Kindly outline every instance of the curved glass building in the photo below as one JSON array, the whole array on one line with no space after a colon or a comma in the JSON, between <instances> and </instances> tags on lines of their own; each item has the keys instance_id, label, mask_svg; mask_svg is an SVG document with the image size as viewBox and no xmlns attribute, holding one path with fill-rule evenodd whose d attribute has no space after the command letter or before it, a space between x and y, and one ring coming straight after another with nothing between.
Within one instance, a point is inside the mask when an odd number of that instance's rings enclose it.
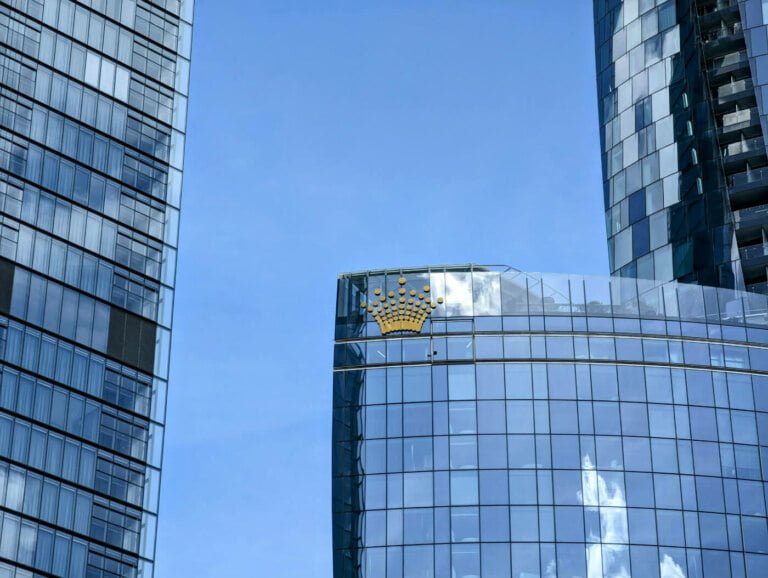
<instances>
[{"instance_id":1,"label":"curved glass building","mask_svg":"<svg viewBox=\"0 0 768 578\"><path fill-rule=\"evenodd\" d=\"M594 0L597 76L603 158L604 196L611 271L618 276L673 280L767 293L766 268L768 264L768 173L765 138L768 133L768 11L759 0Z\"/></svg>"},{"instance_id":2,"label":"curved glass building","mask_svg":"<svg viewBox=\"0 0 768 578\"><path fill-rule=\"evenodd\" d=\"M694 285L629 279L527 274L505 267L462 266L364 272L339 277L334 372L333 476L334 578L762 578L768 575L768 521L765 514L768 473L768 298L751 293Z\"/></svg>"}]
</instances>

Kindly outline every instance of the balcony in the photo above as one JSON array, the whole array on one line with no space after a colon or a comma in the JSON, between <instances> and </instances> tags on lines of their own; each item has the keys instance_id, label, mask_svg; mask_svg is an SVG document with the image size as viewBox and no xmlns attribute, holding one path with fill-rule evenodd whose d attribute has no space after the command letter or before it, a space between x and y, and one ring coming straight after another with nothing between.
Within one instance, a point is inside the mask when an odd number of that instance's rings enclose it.
<instances>
[{"instance_id":1,"label":"balcony","mask_svg":"<svg viewBox=\"0 0 768 578\"><path fill-rule=\"evenodd\" d=\"M739 250L741 261L741 266L744 273L745 280L751 284L756 284L762 282L766 279L766 265L768 265L768 245L761 243L740 248Z\"/></svg>"},{"instance_id":2,"label":"balcony","mask_svg":"<svg viewBox=\"0 0 768 578\"><path fill-rule=\"evenodd\" d=\"M736 231L738 242L741 244L758 242L762 240L762 233L763 225L768 225L768 204L764 204L756 206L749 207L739 210L733 212L734 224Z\"/></svg>"},{"instance_id":3,"label":"balcony","mask_svg":"<svg viewBox=\"0 0 768 578\"><path fill-rule=\"evenodd\" d=\"M745 171L750 167L761 167L767 164L765 140L762 136L758 136L749 139L733 142L721 148L721 152L724 165L728 172Z\"/></svg>"},{"instance_id":4,"label":"balcony","mask_svg":"<svg viewBox=\"0 0 768 578\"><path fill-rule=\"evenodd\" d=\"M768 224L768 204L765 204L746 208L734 212L734 218L736 226L752 222L763 222Z\"/></svg>"},{"instance_id":5,"label":"balcony","mask_svg":"<svg viewBox=\"0 0 768 578\"><path fill-rule=\"evenodd\" d=\"M739 186L759 182L768 182L768 168L764 168L760 169L757 169L735 174L730 177L730 184L733 186Z\"/></svg>"},{"instance_id":6,"label":"balcony","mask_svg":"<svg viewBox=\"0 0 768 578\"><path fill-rule=\"evenodd\" d=\"M729 23L733 23L741 19L740 17L737 0L725 0L720 2L713 2L705 6L700 6L698 11L700 28L703 30L709 29L720 25L722 21Z\"/></svg>"},{"instance_id":7,"label":"balcony","mask_svg":"<svg viewBox=\"0 0 768 578\"><path fill-rule=\"evenodd\" d=\"M723 85L718 88L718 97L722 99L742 92L748 90L752 91L755 88L751 79L741 79L743 80L736 81Z\"/></svg>"},{"instance_id":8,"label":"balcony","mask_svg":"<svg viewBox=\"0 0 768 578\"><path fill-rule=\"evenodd\" d=\"M768 247L762 243L758 244L740 248L739 250L742 260L747 260L751 261L757 259L768 257Z\"/></svg>"},{"instance_id":9,"label":"balcony","mask_svg":"<svg viewBox=\"0 0 768 578\"><path fill-rule=\"evenodd\" d=\"M743 71L745 74L749 72L749 62L745 49L740 51L716 57L712 59L709 67L710 73L713 79L721 78L727 76Z\"/></svg>"},{"instance_id":10,"label":"balcony","mask_svg":"<svg viewBox=\"0 0 768 578\"><path fill-rule=\"evenodd\" d=\"M750 170L732 175L728 177L729 191L729 195L732 207L736 210L757 205L766 204L768 201L768 167L758 169Z\"/></svg>"},{"instance_id":11,"label":"balcony","mask_svg":"<svg viewBox=\"0 0 768 578\"><path fill-rule=\"evenodd\" d=\"M726 158L741 155L745 153L760 152L765 152L765 143L764 138L762 136L732 143L723 148L722 151L723 157Z\"/></svg>"},{"instance_id":12,"label":"balcony","mask_svg":"<svg viewBox=\"0 0 768 578\"><path fill-rule=\"evenodd\" d=\"M756 107L740 110L724 114L721 118L721 125L719 133L721 143L730 143L747 138L747 139L761 135L760 120L758 111Z\"/></svg>"},{"instance_id":13,"label":"balcony","mask_svg":"<svg viewBox=\"0 0 768 578\"><path fill-rule=\"evenodd\" d=\"M699 16L703 16L714 13L734 7L738 7L738 0L705 0L697 2L697 8Z\"/></svg>"},{"instance_id":14,"label":"balcony","mask_svg":"<svg viewBox=\"0 0 768 578\"><path fill-rule=\"evenodd\" d=\"M756 107L745 109L727 113L722 116L722 129L727 132L735 129L735 127L746 124L749 125L757 123L759 124L759 115Z\"/></svg>"},{"instance_id":15,"label":"balcony","mask_svg":"<svg viewBox=\"0 0 768 578\"><path fill-rule=\"evenodd\" d=\"M746 290L751 293L768 294L768 283L764 282L759 282L761 283L757 283L751 284L746 286Z\"/></svg>"},{"instance_id":16,"label":"balcony","mask_svg":"<svg viewBox=\"0 0 768 578\"><path fill-rule=\"evenodd\" d=\"M717 88L717 97L715 104L719 107L725 107L729 106L733 107L746 108L751 107L755 105L755 95L754 84L750 78L746 78L739 80L730 82Z\"/></svg>"},{"instance_id":17,"label":"balcony","mask_svg":"<svg viewBox=\"0 0 768 578\"><path fill-rule=\"evenodd\" d=\"M718 28L711 30L702 33L702 40L704 44L704 51L706 55L711 57L716 55L739 50L744 47L744 36L741 24L739 21L728 24L724 24Z\"/></svg>"}]
</instances>

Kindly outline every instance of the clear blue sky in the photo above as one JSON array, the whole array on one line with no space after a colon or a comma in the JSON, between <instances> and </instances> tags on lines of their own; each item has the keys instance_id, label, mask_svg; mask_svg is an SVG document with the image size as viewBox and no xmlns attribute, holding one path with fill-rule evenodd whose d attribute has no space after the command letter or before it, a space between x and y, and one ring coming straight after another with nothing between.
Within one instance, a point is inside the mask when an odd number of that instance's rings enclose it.
<instances>
[{"instance_id":1,"label":"clear blue sky","mask_svg":"<svg viewBox=\"0 0 768 578\"><path fill-rule=\"evenodd\" d=\"M336 275L341 272L397 266L450 263L508 264L523 270L606 274L608 269L603 218L590 2L497 0L197 0L178 281L156 578L211 578L234 577L331 578L331 367Z\"/></svg>"}]
</instances>

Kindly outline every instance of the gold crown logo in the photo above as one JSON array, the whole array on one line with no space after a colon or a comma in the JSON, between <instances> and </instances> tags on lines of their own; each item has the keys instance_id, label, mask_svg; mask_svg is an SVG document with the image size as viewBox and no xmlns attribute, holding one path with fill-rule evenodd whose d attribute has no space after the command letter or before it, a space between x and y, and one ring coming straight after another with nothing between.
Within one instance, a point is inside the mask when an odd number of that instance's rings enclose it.
<instances>
[{"instance_id":1,"label":"gold crown logo","mask_svg":"<svg viewBox=\"0 0 768 578\"><path fill-rule=\"evenodd\" d=\"M385 296L379 287L374 290L375 298L369 302L361 302L361 308L367 310L378 324L383 335L395 332L421 332L424 323L438 305L443 303L442 297L433 302L430 297L431 288L427 285L423 287L423 292L419 293L413 289L409 291L404 287L407 282L406 278L401 277L398 282L400 286L397 292L391 291Z\"/></svg>"}]
</instances>

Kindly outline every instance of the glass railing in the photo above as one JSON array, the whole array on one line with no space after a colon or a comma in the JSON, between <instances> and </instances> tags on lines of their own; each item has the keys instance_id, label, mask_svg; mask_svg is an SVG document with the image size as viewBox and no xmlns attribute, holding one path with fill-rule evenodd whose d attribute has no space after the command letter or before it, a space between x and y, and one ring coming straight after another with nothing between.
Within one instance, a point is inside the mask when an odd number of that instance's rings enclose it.
<instances>
[{"instance_id":1,"label":"glass railing","mask_svg":"<svg viewBox=\"0 0 768 578\"><path fill-rule=\"evenodd\" d=\"M729 184L734 187L760 182L764 182L768 185L768 167L763 167L765 168L756 169L745 172L734 174L729 177Z\"/></svg>"},{"instance_id":2,"label":"glass railing","mask_svg":"<svg viewBox=\"0 0 768 578\"><path fill-rule=\"evenodd\" d=\"M715 30L706 31L703 35L704 42L709 42L737 34L742 32L742 26L740 22L737 22L730 25L721 27Z\"/></svg>"},{"instance_id":3,"label":"glass railing","mask_svg":"<svg viewBox=\"0 0 768 578\"><path fill-rule=\"evenodd\" d=\"M339 301L338 319L347 318L357 323L361 302L377 287L385 291L398 290L401 276L407 279L406 289L429 285L434 296L445 298L432 315L432 322L477 316L506 316L529 315L564 316L576 315L633 317L679 319L687 321L720 321L768 325L768 297L761 295L705 286L629 278L614 278L525 273L513 269L502 273L465 267L446 269L442 267L383 271L342 275L345 286L340 294L347 295L348 299Z\"/></svg>"},{"instance_id":4,"label":"glass railing","mask_svg":"<svg viewBox=\"0 0 768 578\"><path fill-rule=\"evenodd\" d=\"M761 244L754 245L746 247L740 249L740 253L742 260L748 260L760 258L768 255L768 252L765 245L761 243Z\"/></svg>"},{"instance_id":5,"label":"glass railing","mask_svg":"<svg viewBox=\"0 0 768 578\"><path fill-rule=\"evenodd\" d=\"M719 58L713 59L713 67L715 68L726 67L749 62L745 51L738 51L740 52L731 53Z\"/></svg>"},{"instance_id":6,"label":"glass railing","mask_svg":"<svg viewBox=\"0 0 768 578\"><path fill-rule=\"evenodd\" d=\"M729 144L721 150L724 158L749 152L758 151L765 151L765 140L761 136Z\"/></svg>"},{"instance_id":7,"label":"glass railing","mask_svg":"<svg viewBox=\"0 0 768 578\"><path fill-rule=\"evenodd\" d=\"M699 8L699 16L704 16L723 10L733 7L738 5L736 0L718 0L717 2L707 6Z\"/></svg>"},{"instance_id":8,"label":"glass railing","mask_svg":"<svg viewBox=\"0 0 768 578\"><path fill-rule=\"evenodd\" d=\"M751 108L728 113L723 115L722 120L722 125L724 129L739 124L756 121L759 119L757 108Z\"/></svg>"},{"instance_id":9,"label":"glass railing","mask_svg":"<svg viewBox=\"0 0 768 578\"><path fill-rule=\"evenodd\" d=\"M760 283L757 283L749 285L746 288L748 292L763 294L768 293L768 283L764 282Z\"/></svg>"},{"instance_id":10,"label":"glass railing","mask_svg":"<svg viewBox=\"0 0 768 578\"><path fill-rule=\"evenodd\" d=\"M737 224L741 222L756 220L762 221L763 220L768 220L768 205L760 205L753 207L745 208L734 212L734 217Z\"/></svg>"},{"instance_id":11,"label":"glass railing","mask_svg":"<svg viewBox=\"0 0 768 578\"><path fill-rule=\"evenodd\" d=\"M729 83L718 88L718 97L723 98L749 90L752 90L754 86L751 79L743 79L738 81Z\"/></svg>"}]
</instances>

